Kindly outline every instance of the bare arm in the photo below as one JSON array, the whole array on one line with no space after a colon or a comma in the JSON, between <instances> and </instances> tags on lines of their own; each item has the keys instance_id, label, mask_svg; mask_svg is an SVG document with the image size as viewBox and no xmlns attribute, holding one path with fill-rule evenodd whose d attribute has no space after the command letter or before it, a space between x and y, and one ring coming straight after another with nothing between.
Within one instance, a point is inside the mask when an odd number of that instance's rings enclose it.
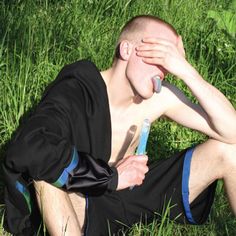
<instances>
[{"instance_id":1,"label":"bare arm","mask_svg":"<svg viewBox=\"0 0 236 236\"><path fill-rule=\"evenodd\" d=\"M236 122L235 111L232 107L232 115L222 115L227 113L228 108L223 106L223 110L217 110L217 104L212 106L208 100L205 102L209 103L210 108L213 112L212 111L212 116L216 116L211 118L208 113L204 110L200 104L195 104L190 101L186 97L179 89L172 85L165 83L165 88L167 88L162 91L165 92L166 100L166 109L164 115L180 124L192 129L197 130L208 135L213 138L227 143L235 143L235 129L234 125ZM206 93L206 100L208 97Z\"/></svg>"},{"instance_id":2,"label":"bare arm","mask_svg":"<svg viewBox=\"0 0 236 236\"><path fill-rule=\"evenodd\" d=\"M236 143L236 111L230 103L222 93L202 78L198 73L187 61L184 56L181 37L176 45L168 41L162 39L152 38L142 40L145 44L137 48L139 56L142 56L144 62L151 64L159 65L163 67L170 73L183 80L197 99L200 105L193 104L189 101L187 99L179 90L172 86L167 86L169 96L167 96L168 105L166 103L166 109L164 113L165 115L179 123L190 128L198 130L218 140L228 143Z\"/></svg>"}]
</instances>

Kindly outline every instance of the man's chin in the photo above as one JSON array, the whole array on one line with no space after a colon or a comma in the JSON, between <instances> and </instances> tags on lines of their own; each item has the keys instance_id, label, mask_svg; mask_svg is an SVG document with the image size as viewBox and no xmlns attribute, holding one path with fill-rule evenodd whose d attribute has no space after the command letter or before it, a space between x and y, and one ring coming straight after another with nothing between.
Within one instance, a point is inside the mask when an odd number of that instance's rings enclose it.
<instances>
[{"instance_id":1,"label":"man's chin","mask_svg":"<svg viewBox=\"0 0 236 236\"><path fill-rule=\"evenodd\" d=\"M136 94L136 96L134 96L133 102L137 104L140 104L143 100L147 100L151 98L153 96L154 92L153 93L145 94Z\"/></svg>"},{"instance_id":2,"label":"man's chin","mask_svg":"<svg viewBox=\"0 0 236 236\"><path fill-rule=\"evenodd\" d=\"M151 92L144 94L140 95L140 96L143 100L147 100L151 98L155 92L153 91L154 92L149 93Z\"/></svg>"},{"instance_id":3,"label":"man's chin","mask_svg":"<svg viewBox=\"0 0 236 236\"><path fill-rule=\"evenodd\" d=\"M151 98L155 92L156 91L149 91L151 90L145 91L141 91L139 93L136 89L135 94L135 100L139 101L140 100L147 100Z\"/></svg>"}]
</instances>

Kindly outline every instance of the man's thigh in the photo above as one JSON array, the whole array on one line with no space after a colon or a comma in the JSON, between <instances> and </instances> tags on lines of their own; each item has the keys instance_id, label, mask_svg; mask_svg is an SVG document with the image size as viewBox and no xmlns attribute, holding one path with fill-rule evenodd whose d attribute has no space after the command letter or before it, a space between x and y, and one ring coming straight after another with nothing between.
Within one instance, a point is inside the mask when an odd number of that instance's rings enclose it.
<instances>
[{"instance_id":1,"label":"man's thigh","mask_svg":"<svg viewBox=\"0 0 236 236\"><path fill-rule=\"evenodd\" d=\"M80 193L70 192L69 191L68 195L70 199L75 212L81 228L82 229L84 225L85 219L86 200L84 195Z\"/></svg>"},{"instance_id":2,"label":"man's thigh","mask_svg":"<svg viewBox=\"0 0 236 236\"><path fill-rule=\"evenodd\" d=\"M82 231L84 212L83 203L83 199L75 194L69 193L48 183L44 181L35 181L34 184L36 192L36 196L44 223L45 223L50 235L61 235L65 229L69 236L71 234L81 235L81 229ZM79 211L79 213L75 211Z\"/></svg>"},{"instance_id":3,"label":"man's thigh","mask_svg":"<svg viewBox=\"0 0 236 236\"><path fill-rule=\"evenodd\" d=\"M189 199L190 203L202 192L212 183L216 180L222 178L222 157L221 159L222 148L220 142L210 139L209 140L195 147L192 157L190 169L189 184Z\"/></svg>"}]
</instances>

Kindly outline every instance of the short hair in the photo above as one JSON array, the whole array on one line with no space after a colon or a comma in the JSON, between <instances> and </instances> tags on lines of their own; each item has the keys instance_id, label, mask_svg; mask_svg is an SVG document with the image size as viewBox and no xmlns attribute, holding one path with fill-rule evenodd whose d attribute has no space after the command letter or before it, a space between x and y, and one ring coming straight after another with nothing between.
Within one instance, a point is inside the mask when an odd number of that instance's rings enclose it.
<instances>
[{"instance_id":1,"label":"short hair","mask_svg":"<svg viewBox=\"0 0 236 236\"><path fill-rule=\"evenodd\" d=\"M159 23L164 25L169 29L177 36L178 36L178 34L176 30L171 24L160 18L156 16L148 15L139 15L130 19L122 28L119 36L117 42L116 47L115 58L119 58L120 55L119 50L119 45L121 41L125 40L129 40L131 41L137 38L138 35L143 32L146 26L147 28L148 23L154 22Z\"/></svg>"}]
</instances>

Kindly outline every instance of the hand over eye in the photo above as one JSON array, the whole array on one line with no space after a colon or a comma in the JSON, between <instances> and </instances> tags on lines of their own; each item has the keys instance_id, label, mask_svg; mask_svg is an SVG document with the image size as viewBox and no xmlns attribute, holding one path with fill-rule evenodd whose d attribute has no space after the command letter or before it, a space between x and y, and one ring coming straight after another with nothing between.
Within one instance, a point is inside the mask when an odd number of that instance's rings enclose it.
<instances>
[{"instance_id":1,"label":"hand over eye","mask_svg":"<svg viewBox=\"0 0 236 236\"><path fill-rule=\"evenodd\" d=\"M142 59L145 63L154 65L161 66L165 69L170 73L178 77L181 77L182 73L189 67L189 63L186 61L185 57L185 53L181 37L177 37L177 43L173 43L173 42L158 38L144 38L142 44L136 47L136 52L137 56L142 57Z\"/></svg>"}]
</instances>

